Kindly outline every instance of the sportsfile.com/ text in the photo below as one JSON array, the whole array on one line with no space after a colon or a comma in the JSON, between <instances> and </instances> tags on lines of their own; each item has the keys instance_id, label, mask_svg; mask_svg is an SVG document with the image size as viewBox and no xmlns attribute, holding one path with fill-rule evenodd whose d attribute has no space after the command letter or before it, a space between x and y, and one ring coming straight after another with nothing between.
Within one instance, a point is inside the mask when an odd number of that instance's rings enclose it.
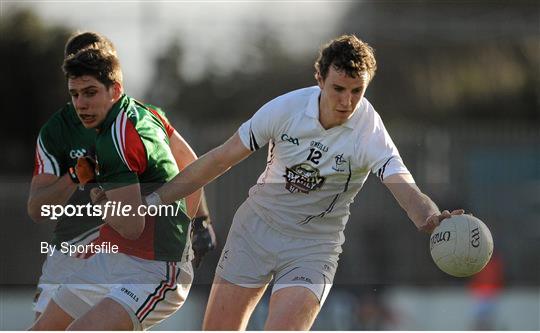
<instances>
[{"instance_id":1,"label":"sportsfile.com/ text","mask_svg":"<svg viewBox=\"0 0 540 333\"><path fill-rule=\"evenodd\" d=\"M153 205L139 205L134 211L132 206L128 204L122 204L121 202L109 201L101 205L94 205L90 203L83 205L75 205L71 204L65 205L41 205L41 216L52 220L56 220L60 217L65 216L70 217L79 216L77 217L87 216L100 217L104 220L109 216L120 216L124 217L131 216L178 216L181 205Z\"/></svg>"}]
</instances>

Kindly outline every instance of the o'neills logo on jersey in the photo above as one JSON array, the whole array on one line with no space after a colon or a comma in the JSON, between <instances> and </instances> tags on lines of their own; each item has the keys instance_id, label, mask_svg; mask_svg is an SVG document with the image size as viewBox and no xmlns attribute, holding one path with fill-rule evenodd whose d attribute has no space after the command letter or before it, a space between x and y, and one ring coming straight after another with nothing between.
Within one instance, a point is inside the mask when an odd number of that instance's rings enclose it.
<instances>
[{"instance_id":1,"label":"o'neills logo on jersey","mask_svg":"<svg viewBox=\"0 0 540 333\"><path fill-rule=\"evenodd\" d=\"M321 176L319 170L311 166L312 165L302 163L294 166L290 168L286 167L286 173L284 176L286 179L286 189L293 193L300 192L308 194L311 191L315 190L319 188L324 184L325 178Z\"/></svg>"}]
</instances>

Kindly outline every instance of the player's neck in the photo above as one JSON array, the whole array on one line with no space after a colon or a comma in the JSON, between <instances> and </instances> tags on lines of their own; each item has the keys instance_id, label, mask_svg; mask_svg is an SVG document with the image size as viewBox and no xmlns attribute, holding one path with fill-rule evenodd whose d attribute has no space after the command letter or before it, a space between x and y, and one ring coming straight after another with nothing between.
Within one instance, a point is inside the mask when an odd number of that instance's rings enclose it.
<instances>
[{"instance_id":1,"label":"player's neck","mask_svg":"<svg viewBox=\"0 0 540 333\"><path fill-rule=\"evenodd\" d=\"M320 98L319 100L319 117L318 117L320 125L326 130L328 130L334 127L342 125L343 122L333 116L331 108L330 108L322 103Z\"/></svg>"},{"instance_id":2,"label":"player's neck","mask_svg":"<svg viewBox=\"0 0 540 333\"><path fill-rule=\"evenodd\" d=\"M328 112L324 112L323 109L320 109L319 118L319 122L324 129L327 130L334 127L340 125L332 121L331 117L328 117Z\"/></svg>"},{"instance_id":3,"label":"player's neck","mask_svg":"<svg viewBox=\"0 0 540 333\"><path fill-rule=\"evenodd\" d=\"M321 95L319 95L318 102L319 115L318 118L319 122L324 129L327 130L335 126L332 126L329 115L329 108L325 105L324 101L325 100L321 98Z\"/></svg>"}]
</instances>

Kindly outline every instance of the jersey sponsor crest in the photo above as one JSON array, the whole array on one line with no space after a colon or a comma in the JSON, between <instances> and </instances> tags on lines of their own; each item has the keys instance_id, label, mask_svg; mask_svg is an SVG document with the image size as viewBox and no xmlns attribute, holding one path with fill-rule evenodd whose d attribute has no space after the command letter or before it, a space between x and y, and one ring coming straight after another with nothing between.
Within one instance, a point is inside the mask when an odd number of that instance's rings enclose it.
<instances>
[{"instance_id":1,"label":"jersey sponsor crest","mask_svg":"<svg viewBox=\"0 0 540 333\"><path fill-rule=\"evenodd\" d=\"M343 157L344 154L342 153L335 156L334 155L334 159L335 165L331 168L335 171L339 172L343 172L347 171L341 166L344 164L349 162Z\"/></svg>"},{"instance_id":2,"label":"jersey sponsor crest","mask_svg":"<svg viewBox=\"0 0 540 333\"><path fill-rule=\"evenodd\" d=\"M311 191L317 190L319 188L324 184L325 177L320 176L320 171L317 169L306 163L302 163L294 166L290 168L286 167L286 172L284 176L286 179L286 188L289 192L293 193L300 192L307 194Z\"/></svg>"}]
</instances>

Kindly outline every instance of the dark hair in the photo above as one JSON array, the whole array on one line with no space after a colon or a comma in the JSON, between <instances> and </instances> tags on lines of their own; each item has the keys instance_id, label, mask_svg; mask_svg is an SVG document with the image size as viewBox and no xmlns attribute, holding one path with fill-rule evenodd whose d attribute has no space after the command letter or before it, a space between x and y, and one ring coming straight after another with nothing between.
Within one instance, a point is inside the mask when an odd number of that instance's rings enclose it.
<instances>
[{"instance_id":1,"label":"dark hair","mask_svg":"<svg viewBox=\"0 0 540 333\"><path fill-rule=\"evenodd\" d=\"M64 61L63 66L63 70L67 78L75 78L87 75L92 76L109 88L114 82L122 83L122 74L120 64L118 58L109 52L100 49L86 48L74 54L69 55Z\"/></svg>"},{"instance_id":2,"label":"dark hair","mask_svg":"<svg viewBox=\"0 0 540 333\"><path fill-rule=\"evenodd\" d=\"M315 63L315 68L322 79L325 79L331 66L338 71L343 71L350 77L355 78L359 76L362 72L366 72L369 76L369 81L374 77L376 69L376 61L374 55L374 51L370 46L353 35L342 35L322 47L320 51L319 56Z\"/></svg>"},{"instance_id":3,"label":"dark hair","mask_svg":"<svg viewBox=\"0 0 540 333\"><path fill-rule=\"evenodd\" d=\"M87 48L91 48L100 49L104 51L108 52L117 56L117 53L114 45L109 39L102 35L98 33L94 32L77 32L72 35L68 40L65 45L64 52L64 58L65 58L82 50Z\"/></svg>"}]
</instances>

